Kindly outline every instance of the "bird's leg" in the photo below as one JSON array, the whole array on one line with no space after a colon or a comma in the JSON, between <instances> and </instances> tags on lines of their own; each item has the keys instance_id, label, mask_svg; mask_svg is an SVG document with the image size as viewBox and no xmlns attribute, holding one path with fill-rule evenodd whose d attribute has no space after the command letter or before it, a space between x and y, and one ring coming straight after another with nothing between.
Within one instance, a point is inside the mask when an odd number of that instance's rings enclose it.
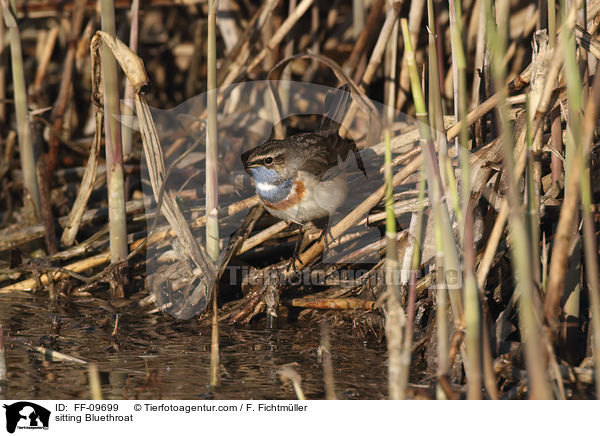
<instances>
[{"instance_id":1,"label":"bird's leg","mask_svg":"<svg viewBox=\"0 0 600 436\"><path fill-rule=\"evenodd\" d=\"M329 242L333 243L335 239L331 231L329 226L325 227L327 228L322 229L322 232L321 237L323 240L325 246L325 250L329 250ZM331 238L328 242L328 235Z\"/></svg>"},{"instance_id":2,"label":"bird's leg","mask_svg":"<svg viewBox=\"0 0 600 436\"><path fill-rule=\"evenodd\" d=\"M335 239L331 232L331 228L329 225L329 215L321 220L314 222L316 227L322 230L321 237L318 239L323 240L325 246L325 250L328 250L330 242L333 242ZM332 239L328 240L328 235Z\"/></svg>"},{"instance_id":3,"label":"bird's leg","mask_svg":"<svg viewBox=\"0 0 600 436\"><path fill-rule=\"evenodd\" d=\"M296 267L296 259L300 265L303 265L302 261L300 260L299 253L302 243L305 231L305 227L297 223L293 223L293 225L297 226L299 230L298 238L297 238L293 253L289 264L287 268L288 272L291 267L296 274L299 271Z\"/></svg>"}]
</instances>

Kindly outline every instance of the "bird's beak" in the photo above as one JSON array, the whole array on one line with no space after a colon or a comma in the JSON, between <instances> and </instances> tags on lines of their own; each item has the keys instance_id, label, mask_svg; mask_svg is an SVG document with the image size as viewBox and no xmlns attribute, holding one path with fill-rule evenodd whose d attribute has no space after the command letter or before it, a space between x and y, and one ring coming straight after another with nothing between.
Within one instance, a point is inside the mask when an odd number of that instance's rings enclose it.
<instances>
[{"instance_id":1,"label":"bird's beak","mask_svg":"<svg viewBox=\"0 0 600 436\"><path fill-rule=\"evenodd\" d=\"M247 169L249 168L248 161L250 153L251 150L246 152L240 155L242 163L245 169Z\"/></svg>"},{"instance_id":2,"label":"bird's beak","mask_svg":"<svg viewBox=\"0 0 600 436\"><path fill-rule=\"evenodd\" d=\"M241 160L243 164L244 168L248 174L252 176L253 175L250 169L253 168L260 166L256 164L250 164L248 161L252 150L246 152L241 155Z\"/></svg>"}]
</instances>

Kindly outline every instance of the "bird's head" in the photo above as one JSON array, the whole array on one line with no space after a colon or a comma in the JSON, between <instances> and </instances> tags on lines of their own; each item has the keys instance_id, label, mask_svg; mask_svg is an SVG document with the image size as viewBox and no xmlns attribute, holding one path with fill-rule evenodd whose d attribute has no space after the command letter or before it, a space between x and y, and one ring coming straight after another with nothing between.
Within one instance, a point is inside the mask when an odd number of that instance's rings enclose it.
<instances>
[{"instance_id":1,"label":"bird's head","mask_svg":"<svg viewBox=\"0 0 600 436\"><path fill-rule=\"evenodd\" d=\"M292 158L290 151L280 140L270 140L263 144L242 154L241 159L245 169L256 181L270 182L274 182L294 177L297 172L297 166Z\"/></svg>"}]
</instances>

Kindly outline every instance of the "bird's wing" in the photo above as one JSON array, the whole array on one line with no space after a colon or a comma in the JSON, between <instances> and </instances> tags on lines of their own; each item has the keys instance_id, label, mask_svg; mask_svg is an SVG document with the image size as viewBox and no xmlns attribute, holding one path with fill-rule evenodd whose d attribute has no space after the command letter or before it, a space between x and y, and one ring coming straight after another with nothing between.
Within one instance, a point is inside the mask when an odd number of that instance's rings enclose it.
<instances>
[{"instance_id":1,"label":"bird's wing","mask_svg":"<svg viewBox=\"0 0 600 436\"><path fill-rule=\"evenodd\" d=\"M336 133L329 132L320 134L305 134L295 135L294 145L300 149L303 157L303 163L298 170L310 172L319 178L324 178L328 179L336 176L346 167L346 163L350 150L354 153L358 168L366 175L366 171L361 157L354 141L342 138Z\"/></svg>"}]
</instances>

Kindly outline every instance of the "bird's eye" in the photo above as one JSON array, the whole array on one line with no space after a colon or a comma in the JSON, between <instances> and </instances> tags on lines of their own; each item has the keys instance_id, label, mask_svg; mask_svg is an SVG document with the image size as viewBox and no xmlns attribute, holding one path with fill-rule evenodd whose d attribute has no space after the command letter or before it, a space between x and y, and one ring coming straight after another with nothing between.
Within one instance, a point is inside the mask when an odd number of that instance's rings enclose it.
<instances>
[{"instance_id":1,"label":"bird's eye","mask_svg":"<svg viewBox=\"0 0 600 436\"><path fill-rule=\"evenodd\" d=\"M267 157L266 157L264 161L265 165L268 165L266 166L273 164L274 160L273 157L269 156Z\"/></svg>"}]
</instances>

